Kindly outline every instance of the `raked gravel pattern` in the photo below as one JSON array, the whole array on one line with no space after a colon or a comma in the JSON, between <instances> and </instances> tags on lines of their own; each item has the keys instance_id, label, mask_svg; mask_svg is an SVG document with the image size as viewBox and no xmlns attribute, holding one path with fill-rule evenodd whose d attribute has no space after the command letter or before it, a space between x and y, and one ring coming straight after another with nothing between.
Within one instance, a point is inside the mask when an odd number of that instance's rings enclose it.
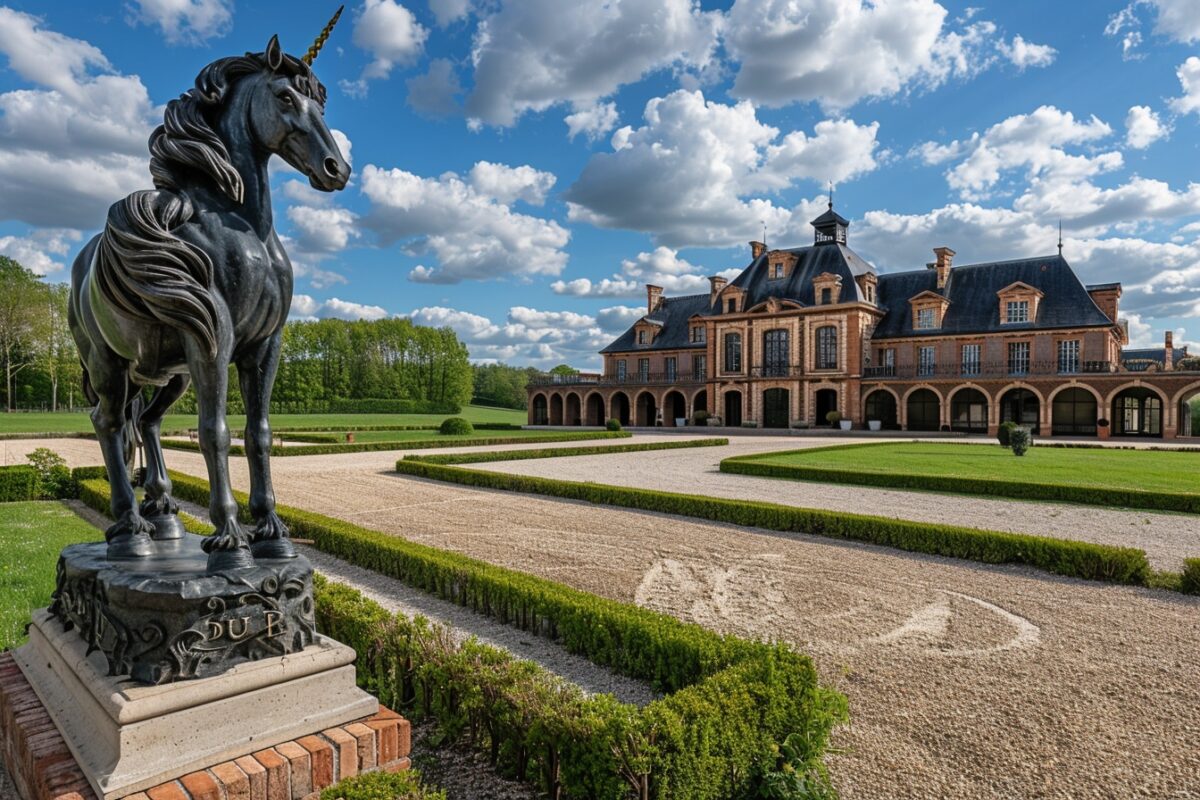
<instances>
[{"instance_id":1,"label":"raked gravel pattern","mask_svg":"<svg viewBox=\"0 0 1200 800\"><path fill-rule=\"evenodd\" d=\"M480 490L399 476L386 470L397 453L275 459L275 491L283 502L649 607L726 632L784 640L813 655L824 682L848 694L852 722L836 731L828 764L844 798L1200 798L1200 598L1059 578L1023 568L988 566L843 542L517 494ZM917 501L956 520L965 498L916 495ZM199 454L171 453L171 465L190 474L205 474ZM667 456L691 457L706 451L665 451L657 472L685 471ZM248 488L245 464L239 458L231 465L236 486ZM629 454L604 457L624 460L631 475L646 466ZM1019 504L1027 513L1046 506Z\"/></svg>"}]
</instances>

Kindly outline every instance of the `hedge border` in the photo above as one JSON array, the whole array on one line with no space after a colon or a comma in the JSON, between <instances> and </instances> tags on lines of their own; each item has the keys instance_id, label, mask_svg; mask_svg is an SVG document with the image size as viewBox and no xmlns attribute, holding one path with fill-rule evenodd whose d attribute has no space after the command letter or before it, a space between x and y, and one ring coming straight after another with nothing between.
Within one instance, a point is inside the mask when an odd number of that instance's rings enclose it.
<instances>
[{"instance_id":1,"label":"hedge border","mask_svg":"<svg viewBox=\"0 0 1200 800\"><path fill-rule=\"evenodd\" d=\"M39 495L39 477L37 471L30 465L21 464L0 467L0 502L16 502L42 499Z\"/></svg>"},{"instance_id":2,"label":"hedge border","mask_svg":"<svg viewBox=\"0 0 1200 800\"><path fill-rule=\"evenodd\" d=\"M546 443L583 440L628 438L633 435L628 432L595 431L589 432L548 434L525 437L503 437L442 440L435 438L404 441L297 446L271 446L272 457L283 457L424 449ZM200 443L190 441L164 440L161 446L170 449L200 452ZM230 455L240 456L246 453L243 445L231 445L229 451Z\"/></svg>"},{"instance_id":3,"label":"hedge border","mask_svg":"<svg viewBox=\"0 0 1200 800\"><path fill-rule=\"evenodd\" d=\"M471 745L489 750L493 762L527 780L539 778L550 796L624 800L632 789L639 798L712 800L749 796L758 773L774 766L773 746L797 731L807 743L807 766L817 778L824 775L822 759L832 727L848 719L845 696L820 686L812 660L789 647L723 635L635 605L599 597L568 586L310 512L278 506L279 517L322 550L537 635L556 639L567 649L631 677L649 680L668 694L640 709L603 694L584 698L578 688L506 653L468 640L455 659L422 662L430 648L415 646L413 631L429 624L413 619L409 627L353 589L319 580L318 616L323 631L354 647L359 656L358 680L385 704L412 713L431 712L449 738L466 734ZM108 509L109 488L99 467L77 471L81 500L101 511ZM208 486L204 480L172 472L176 496L198 502L208 501ZM242 516L248 512L246 494L234 492Z\"/></svg>"},{"instance_id":4,"label":"hedge border","mask_svg":"<svg viewBox=\"0 0 1200 800\"><path fill-rule=\"evenodd\" d=\"M429 463L446 464L479 463L549 458L560 457L692 448L729 445L729 440L725 438L705 438L663 442L534 449L526 450L490 451L450 454L426 454L406 455L403 460L421 460Z\"/></svg>"},{"instance_id":5,"label":"hedge border","mask_svg":"<svg viewBox=\"0 0 1200 800\"><path fill-rule=\"evenodd\" d=\"M875 442L862 444L847 444L729 457L720 463L720 472L768 478L870 486L955 494L994 496L1025 500L1075 503L1094 506L1136 508L1187 513L1200 513L1200 495L1136 489L1122 489L964 477L848 470L839 468L790 464L769 464L764 462L781 456L810 454L854 448L875 448L893 445L897 442ZM973 442L972 446L988 446Z\"/></svg>"},{"instance_id":6,"label":"hedge border","mask_svg":"<svg viewBox=\"0 0 1200 800\"><path fill-rule=\"evenodd\" d=\"M768 529L870 543L904 550L993 564L1021 564L1059 575L1122 584L1147 585L1152 573L1144 550L1030 535L803 508L757 501L738 500L476 470L415 457L398 460L396 467L399 473L483 488L530 493Z\"/></svg>"}]
</instances>

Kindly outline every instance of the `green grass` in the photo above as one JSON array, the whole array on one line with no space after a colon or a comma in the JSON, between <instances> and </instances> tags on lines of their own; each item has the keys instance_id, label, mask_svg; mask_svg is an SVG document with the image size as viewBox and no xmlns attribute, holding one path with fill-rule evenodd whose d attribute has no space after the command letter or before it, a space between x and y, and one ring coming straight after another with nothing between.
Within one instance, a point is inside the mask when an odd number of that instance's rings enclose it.
<instances>
[{"instance_id":1,"label":"green grass","mask_svg":"<svg viewBox=\"0 0 1200 800\"><path fill-rule=\"evenodd\" d=\"M64 546L79 542L102 540L103 534L60 501L0 503L0 650L16 647L25 641L24 627L30 620L32 610L48 605L54 588L58 553Z\"/></svg>"},{"instance_id":2,"label":"green grass","mask_svg":"<svg viewBox=\"0 0 1200 800\"><path fill-rule=\"evenodd\" d=\"M442 414L276 414L271 417L272 426L277 429L343 428L352 431L358 426L404 425L436 425L450 415ZM0 433L91 433L93 429L89 417L83 413L68 413L33 412L29 413L0 413ZM466 406L459 415L475 423L505 423L522 425L527 422L526 411L479 406ZM163 430L184 430L197 427L195 415L169 414L164 419ZM229 415L228 422L231 430L237 432L245 427L244 415Z\"/></svg>"},{"instance_id":3,"label":"green grass","mask_svg":"<svg viewBox=\"0 0 1200 800\"><path fill-rule=\"evenodd\" d=\"M354 431L354 443L395 442L403 442L427 440L436 440L446 442L449 447L455 440L470 440L502 438L506 439L545 436L549 433L557 433L557 431L515 429L517 430L477 430L471 434L455 436L441 435L437 430L365 431ZM283 434L286 442L287 435Z\"/></svg>"},{"instance_id":4,"label":"green grass","mask_svg":"<svg viewBox=\"0 0 1200 800\"><path fill-rule=\"evenodd\" d=\"M1033 447L1021 458L999 445L904 442L782 452L753 458L756 462L789 466L808 466L864 473L932 476L1052 484L1107 489L1131 489L1200 495L1200 455L1190 452L1077 448Z\"/></svg>"}]
</instances>

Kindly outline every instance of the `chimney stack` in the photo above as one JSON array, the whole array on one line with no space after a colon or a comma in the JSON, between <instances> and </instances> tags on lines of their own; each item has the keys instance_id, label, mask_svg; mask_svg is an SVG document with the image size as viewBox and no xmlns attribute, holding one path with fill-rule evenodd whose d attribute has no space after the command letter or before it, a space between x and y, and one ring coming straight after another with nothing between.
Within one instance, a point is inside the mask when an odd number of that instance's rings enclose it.
<instances>
[{"instance_id":1,"label":"chimney stack","mask_svg":"<svg viewBox=\"0 0 1200 800\"><path fill-rule=\"evenodd\" d=\"M718 295L728 282L726 278L719 276L712 276L709 278L710 282L710 306L716 302Z\"/></svg>"},{"instance_id":2,"label":"chimney stack","mask_svg":"<svg viewBox=\"0 0 1200 800\"><path fill-rule=\"evenodd\" d=\"M948 282L951 270L953 256L956 252L946 246L934 248L936 259L937 281L937 287L939 290L945 288Z\"/></svg>"},{"instance_id":3,"label":"chimney stack","mask_svg":"<svg viewBox=\"0 0 1200 800\"><path fill-rule=\"evenodd\" d=\"M663 288L659 286L648 284L646 285L647 293L647 302L648 314L652 314L658 307L661 304Z\"/></svg>"},{"instance_id":4,"label":"chimney stack","mask_svg":"<svg viewBox=\"0 0 1200 800\"><path fill-rule=\"evenodd\" d=\"M1164 343L1164 363L1163 368L1166 370L1173 370L1173 333L1169 330L1165 332Z\"/></svg>"},{"instance_id":5,"label":"chimney stack","mask_svg":"<svg viewBox=\"0 0 1200 800\"><path fill-rule=\"evenodd\" d=\"M766 247L765 243L757 241L751 241L749 244L751 249L752 259L758 259L765 251Z\"/></svg>"}]
</instances>

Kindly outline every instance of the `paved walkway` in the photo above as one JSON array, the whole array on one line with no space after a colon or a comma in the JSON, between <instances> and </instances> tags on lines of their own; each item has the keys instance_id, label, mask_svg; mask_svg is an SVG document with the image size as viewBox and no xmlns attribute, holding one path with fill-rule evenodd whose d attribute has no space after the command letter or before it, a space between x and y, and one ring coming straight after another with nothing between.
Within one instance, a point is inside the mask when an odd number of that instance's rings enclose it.
<instances>
[{"instance_id":1,"label":"paved walkway","mask_svg":"<svg viewBox=\"0 0 1200 800\"><path fill-rule=\"evenodd\" d=\"M992 567L868 546L407 478L387 471L397 453L275 459L275 485L280 501L679 616L720 631L788 641L814 656L823 680L848 694L853 721L835 735L831 772L845 800L860 798L1187 797L1200 785L1200 731L1194 719L1200 696L1195 667L1200 650L1200 598L1058 578L1016 567ZM95 443L67 440L59 450L76 462L96 460ZM205 473L198 453L168 453L171 466L191 474ZM683 450L656 454L706 458L714 464L721 451ZM248 488L244 460L233 460L234 484ZM669 473L676 463L667 457L654 468ZM916 495L929 504L935 495Z\"/></svg>"}]
</instances>

